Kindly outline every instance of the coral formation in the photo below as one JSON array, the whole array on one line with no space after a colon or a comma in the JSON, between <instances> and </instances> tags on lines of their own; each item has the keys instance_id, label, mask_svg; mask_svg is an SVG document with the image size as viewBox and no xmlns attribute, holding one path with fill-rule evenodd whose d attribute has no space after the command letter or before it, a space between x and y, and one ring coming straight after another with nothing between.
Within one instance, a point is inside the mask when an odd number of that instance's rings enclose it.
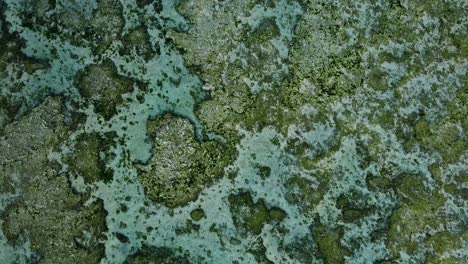
<instances>
[{"instance_id":1,"label":"coral formation","mask_svg":"<svg viewBox=\"0 0 468 264\"><path fill-rule=\"evenodd\" d=\"M467 2L462 0L431 1L233 0L1 0L0 5L0 263L338 263L464 263L468 258L468 167Z\"/></svg>"}]
</instances>

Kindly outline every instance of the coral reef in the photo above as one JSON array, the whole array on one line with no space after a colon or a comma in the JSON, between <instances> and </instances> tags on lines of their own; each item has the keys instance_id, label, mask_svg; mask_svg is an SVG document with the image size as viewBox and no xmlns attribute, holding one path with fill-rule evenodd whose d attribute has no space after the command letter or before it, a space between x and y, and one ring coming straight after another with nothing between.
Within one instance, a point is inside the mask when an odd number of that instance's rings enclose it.
<instances>
[{"instance_id":1,"label":"coral reef","mask_svg":"<svg viewBox=\"0 0 468 264\"><path fill-rule=\"evenodd\" d=\"M1 0L0 5L0 263L116 263L464 263L468 258L468 45L468 4L462 0L419 1L254 0Z\"/></svg>"}]
</instances>

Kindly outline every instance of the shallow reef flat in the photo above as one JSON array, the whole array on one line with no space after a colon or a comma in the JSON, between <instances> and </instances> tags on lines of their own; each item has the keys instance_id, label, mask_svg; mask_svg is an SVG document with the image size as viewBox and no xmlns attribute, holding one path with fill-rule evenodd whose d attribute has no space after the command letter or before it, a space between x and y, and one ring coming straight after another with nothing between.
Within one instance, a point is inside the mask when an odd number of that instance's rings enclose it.
<instances>
[{"instance_id":1,"label":"shallow reef flat","mask_svg":"<svg viewBox=\"0 0 468 264\"><path fill-rule=\"evenodd\" d=\"M464 0L361 0L347 1L325 0L0 0L0 264L217 264L221 263L244 264L366 264L370 263L455 264L468 263L468 2Z\"/></svg>"}]
</instances>

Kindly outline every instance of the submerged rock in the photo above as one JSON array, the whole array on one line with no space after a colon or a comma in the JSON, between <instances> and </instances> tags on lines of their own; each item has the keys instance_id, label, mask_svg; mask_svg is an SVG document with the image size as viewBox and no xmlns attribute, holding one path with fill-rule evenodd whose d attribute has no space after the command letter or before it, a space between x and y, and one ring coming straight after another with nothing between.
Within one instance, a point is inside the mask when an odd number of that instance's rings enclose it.
<instances>
[{"instance_id":1,"label":"submerged rock","mask_svg":"<svg viewBox=\"0 0 468 264\"><path fill-rule=\"evenodd\" d=\"M467 40L466 0L438 1L220 0L3 0L0 4L0 263L347 263L461 263L467 259L468 139Z\"/></svg>"}]
</instances>

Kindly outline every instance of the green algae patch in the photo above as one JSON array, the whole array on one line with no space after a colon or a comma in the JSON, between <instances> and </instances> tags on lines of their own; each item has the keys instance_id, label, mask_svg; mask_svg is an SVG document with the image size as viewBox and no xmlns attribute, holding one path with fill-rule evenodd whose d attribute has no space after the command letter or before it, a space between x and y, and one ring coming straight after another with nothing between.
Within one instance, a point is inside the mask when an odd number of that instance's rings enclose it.
<instances>
[{"instance_id":1,"label":"green algae patch","mask_svg":"<svg viewBox=\"0 0 468 264\"><path fill-rule=\"evenodd\" d=\"M355 222L373 213L373 209L365 205L365 197L361 194L356 192L352 192L345 195L340 196L337 200L336 207L342 211L342 218L345 223Z\"/></svg>"},{"instance_id":2,"label":"green algae patch","mask_svg":"<svg viewBox=\"0 0 468 264\"><path fill-rule=\"evenodd\" d=\"M401 177L398 181L397 192L401 199L404 203L393 213L390 219L388 245L393 256L398 256L400 251L404 251L410 254L417 254L418 250L422 250L421 244L429 238L428 233L439 228L446 221L438 211L445 202L442 195L438 193L432 193L424 186L422 177L411 175Z\"/></svg>"},{"instance_id":3,"label":"green algae patch","mask_svg":"<svg viewBox=\"0 0 468 264\"><path fill-rule=\"evenodd\" d=\"M440 124L429 124L426 120L422 119L415 124L415 141L410 141L406 144L410 146L417 144L426 151L432 151L440 154L443 162L448 163L456 162L465 153L468 146L467 140L463 138L460 128L457 124L446 121Z\"/></svg>"},{"instance_id":4,"label":"green algae patch","mask_svg":"<svg viewBox=\"0 0 468 264\"><path fill-rule=\"evenodd\" d=\"M314 237L318 246L318 250L323 257L325 261L325 263L329 264L336 263L345 263L345 256L350 253L340 245L340 241L343 234L341 230L338 229L334 230L321 225L319 225L313 228Z\"/></svg>"},{"instance_id":5,"label":"green algae patch","mask_svg":"<svg viewBox=\"0 0 468 264\"><path fill-rule=\"evenodd\" d=\"M95 111L108 120L117 113L117 108L124 103L122 95L131 92L133 89L133 82L129 79L122 76L118 75L116 67L111 60L107 60L101 64L93 64L84 69L77 80L80 93L82 97L86 98L88 102L94 105Z\"/></svg>"},{"instance_id":6,"label":"green algae patch","mask_svg":"<svg viewBox=\"0 0 468 264\"><path fill-rule=\"evenodd\" d=\"M265 204L263 200L259 200L258 202L254 203L253 199L249 193L242 193L235 195L230 195L229 198L230 208L233 215L234 225L239 229L250 232L257 235L261 233L263 226L268 223L275 223L280 222L288 216L285 211L279 208L274 207L268 208Z\"/></svg>"},{"instance_id":7,"label":"green algae patch","mask_svg":"<svg viewBox=\"0 0 468 264\"><path fill-rule=\"evenodd\" d=\"M235 153L235 149L230 148L222 142L212 141L206 141L200 142L195 139L193 125L187 120L169 114L158 117L156 120L148 122L148 129L153 145L153 157L150 162L150 170L141 174L140 181L145 189L147 197L153 201L162 203L170 207L177 207L195 199L204 186L208 185L224 175L224 167L228 165L234 157Z\"/></svg>"},{"instance_id":8,"label":"green algae patch","mask_svg":"<svg viewBox=\"0 0 468 264\"><path fill-rule=\"evenodd\" d=\"M268 178L271 174L271 168L267 166L258 166L258 172L261 178L264 179Z\"/></svg>"},{"instance_id":9,"label":"green algae patch","mask_svg":"<svg viewBox=\"0 0 468 264\"><path fill-rule=\"evenodd\" d=\"M452 234L448 232L441 232L427 239L428 246L432 249L432 253L428 257L427 262L431 264L440 264L445 263L449 264L462 263L463 259L456 252L464 249L464 244L468 238L468 231L463 231L465 232Z\"/></svg>"},{"instance_id":10,"label":"green algae patch","mask_svg":"<svg viewBox=\"0 0 468 264\"><path fill-rule=\"evenodd\" d=\"M203 209L198 208L196 209L195 209L190 213L191 219L195 221L199 221L203 218L207 216L205 214L203 210Z\"/></svg>"},{"instance_id":11,"label":"green algae patch","mask_svg":"<svg viewBox=\"0 0 468 264\"><path fill-rule=\"evenodd\" d=\"M443 204L445 200L443 196L440 192L436 191L432 191L428 188L424 178L418 175L401 175L394 181L397 192L403 202L412 205L416 205L420 204L424 207L427 205L435 210Z\"/></svg>"}]
</instances>

